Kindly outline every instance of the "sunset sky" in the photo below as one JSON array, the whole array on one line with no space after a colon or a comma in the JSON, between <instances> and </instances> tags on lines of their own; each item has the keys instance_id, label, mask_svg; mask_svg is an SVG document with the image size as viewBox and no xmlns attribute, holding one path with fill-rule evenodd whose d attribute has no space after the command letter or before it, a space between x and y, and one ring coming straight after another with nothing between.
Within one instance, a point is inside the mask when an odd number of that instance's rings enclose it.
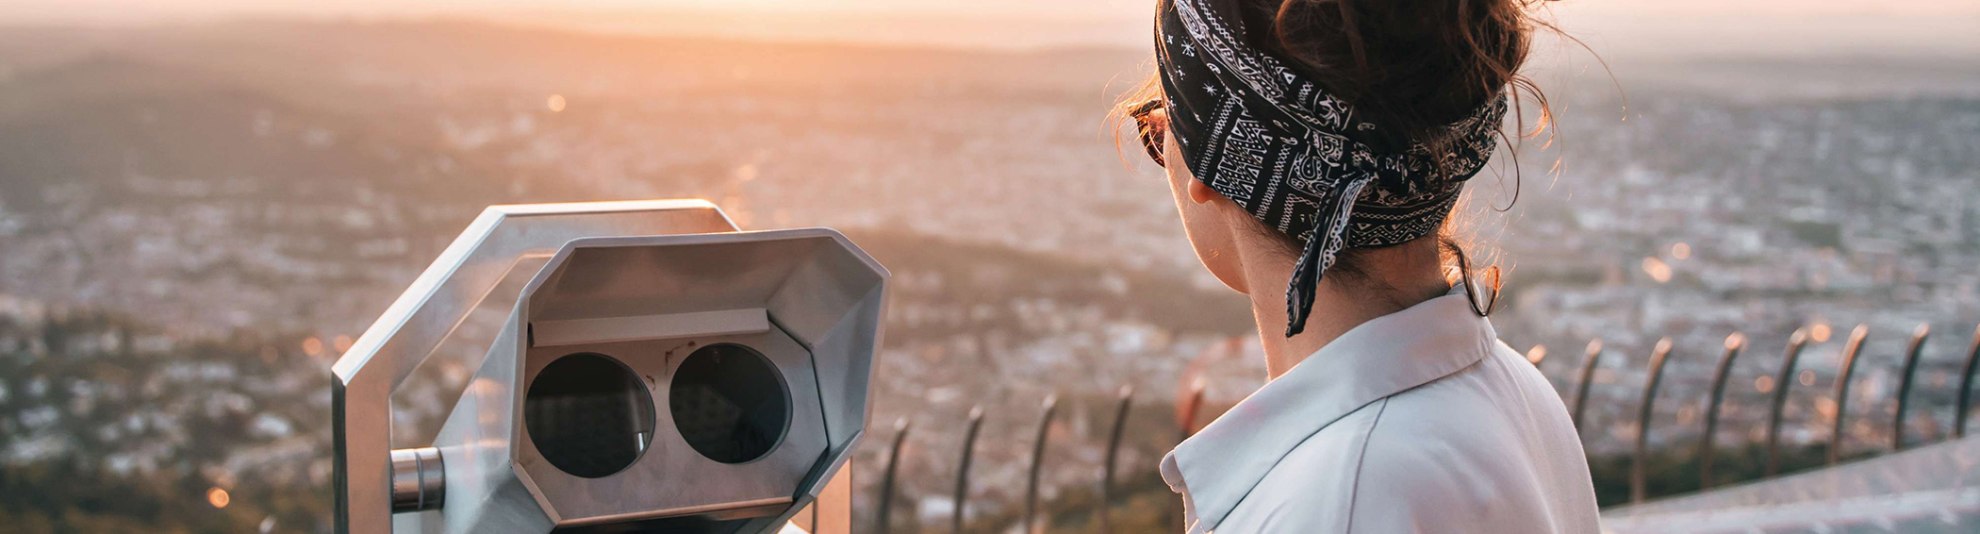
<instances>
[{"instance_id":1,"label":"sunset sky","mask_svg":"<svg viewBox=\"0 0 1980 534\"><path fill-rule=\"evenodd\" d=\"M1152 0L1002 0L994 2L899 0L341 0L12 0L0 4L0 24L136 24L197 21L256 16L360 17L468 17L634 33L683 34L798 40L866 41L1016 48L1071 45L1140 46L1146 38ZM1560 23L1591 44L1622 52L1885 55L1896 54L1980 55L1980 2L1969 0L1910 0L1902 2L1819 0L1566 0L1547 3Z\"/></svg>"}]
</instances>

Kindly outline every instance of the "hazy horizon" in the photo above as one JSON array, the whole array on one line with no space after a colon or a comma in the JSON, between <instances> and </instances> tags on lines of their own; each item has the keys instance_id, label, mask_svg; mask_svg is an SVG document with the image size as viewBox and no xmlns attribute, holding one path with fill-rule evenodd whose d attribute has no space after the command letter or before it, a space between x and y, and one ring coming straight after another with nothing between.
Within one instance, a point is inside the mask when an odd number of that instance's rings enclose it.
<instances>
[{"instance_id":1,"label":"hazy horizon","mask_svg":"<svg viewBox=\"0 0 1980 534\"><path fill-rule=\"evenodd\" d=\"M1081 46L1136 48L1147 40L1151 0L1090 0L1071 7L1053 0L1012 0L990 4L941 4L904 0L577 0L549 4L522 0L431 0L412 3L375 0L322 3L287 0L189 0L165 6L140 0L22 0L0 7L0 26L148 26L262 18L389 20L449 18L605 33L1017 49ZM1954 57L1980 55L1980 38L1969 30L1980 25L1980 2L1942 0L1872 5L1853 2L1801 2L1766 0L1729 5L1701 0L1631 0L1601 3L1572 1L1544 3L1553 22L1607 56L1931 56ZM1542 42L1543 55L1566 45Z\"/></svg>"},{"instance_id":2,"label":"hazy horizon","mask_svg":"<svg viewBox=\"0 0 1980 534\"><path fill-rule=\"evenodd\" d=\"M1175 440L1257 389L1268 375L1250 302L1205 270L1180 227L1166 177L1108 111L1150 69L1148 0L1017 0L966 4L875 0L540 0L354 0L313 5L295 0L0 0L0 460L0 525L24 532L335 532L331 366L487 205L676 198L709 199L740 229L836 228L892 273L871 380L870 421L914 421L912 437L864 440L852 453L854 532L878 531L883 501L897 530L946 530L960 508L969 533L1013 531L1036 457L1039 515L1054 533L1090 527L1105 456L1119 461L1111 489L1118 532L1179 532L1172 493L1155 470ZM1511 140L1475 179L1452 232L1506 283L1491 327L1509 346L1541 356L1537 370L1584 407L1582 443L1599 504L1628 503L1630 459L1638 442L1653 447L1648 499L1690 491L1703 398L1724 393L1717 434L1726 484L1760 477L1758 429L1780 422L1783 473L1818 467L1824 450L1850 457L1885 453L1894 427L1917 446L1951 438L1968 333L1980 314L1980 92L1979 3L1789 5L1778 0L1722 5L1696 0L1560 0L1560 23L1595 52L1543 40L1527 73L1546 93L1555 134ZM492 294L392 394L391 447L430 446L509 317ZM984 415L962 501L952 487L973 408ZM1782 346L1798 331L1809 341L1791 381L1777 381ZM1735 331L1755 348L1717 375L1712 360ZM1859 323L1871 333L1845 371L1842 342ZM1578 363L1592 338L1608 353L1585 382ZM1053 425L1036 435L1041 398L1060 398ZM1525 98L1507 132L1533 125L1536 101ZM1178 421L1169 406L1188 402L1203 390L1196 419ZM1120 388L1136 391L1128 419L1117 419ZM1659 341L1669 340L1669 368L1648 364ZM1895 426L1888 416L1899 401L1916 408ZM1898 376L1918 378L1906 396L1893 395ZM1956 520L1980 525L1980 510L1958 509ZM1932 335L1912 346L1905 338L1923 323ZM1641 399L1652 375L1663 392Z\"/></svg>"}]
</instances>

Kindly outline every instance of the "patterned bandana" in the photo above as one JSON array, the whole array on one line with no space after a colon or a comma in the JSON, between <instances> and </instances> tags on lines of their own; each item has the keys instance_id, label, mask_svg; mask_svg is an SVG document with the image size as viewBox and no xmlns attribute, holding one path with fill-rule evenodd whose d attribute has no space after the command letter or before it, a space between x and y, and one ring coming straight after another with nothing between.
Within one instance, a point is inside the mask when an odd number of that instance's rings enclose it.
<instances>
[{"instance_id":1,"label":"patterned bandana","mask_svg":"<svg viewBox=\"0 0 1980 534\"><path fill-rule=\"evenodd\" d=\"M1200 181L1242 206L1262 222L1305 242L1288 287L1288 338L1303 331L1320 279L1342 248L1392 246L1431 234L1441 225L1468 179L1481 169L1495 148L1506 101L1503 93L1461 120L1445 127L1457 142L1435 155L1420 143L1401 153L1382 153L1356 139L1376 129L1374 125L1357 119L1352 108L1278 58L1249 44L1236 0L1162 0L1156 43L1170 134L1178 142L1188 169Z\"/></svg>"}]
</instances>

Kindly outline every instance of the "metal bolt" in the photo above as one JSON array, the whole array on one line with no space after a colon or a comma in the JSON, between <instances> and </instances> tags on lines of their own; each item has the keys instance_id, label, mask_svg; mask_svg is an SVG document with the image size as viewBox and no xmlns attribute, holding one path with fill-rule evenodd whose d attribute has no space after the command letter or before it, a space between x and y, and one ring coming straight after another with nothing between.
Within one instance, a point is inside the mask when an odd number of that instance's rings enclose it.
<instances>
[{"instance_id":1,"label":"metal bolt","mask_svg":"<svg viewBox=\"0 0 1980 534\"><path fill-rule=\"evenodd\" d=\"M439 449L432 447L410 449L394 449L389 452L391 474L390 479L391 509L393 513L413 512L439 509L443 505L445 493L444 465Z\"/></svg>"}]
</instances>

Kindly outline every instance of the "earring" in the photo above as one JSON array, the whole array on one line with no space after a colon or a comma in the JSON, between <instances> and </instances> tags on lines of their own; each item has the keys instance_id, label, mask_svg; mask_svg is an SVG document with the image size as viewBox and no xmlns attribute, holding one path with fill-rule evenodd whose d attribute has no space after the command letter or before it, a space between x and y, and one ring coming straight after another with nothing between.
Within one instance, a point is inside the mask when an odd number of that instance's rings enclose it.
<instances>
[{"instance_id":1,"label":"earring","mask_svg":"<svg viewBox=\"0 0 1980 534\"><path fill-rule=\"evenodd\" d=\"M1484 305L1479 304L1477 287L1473 285L1468 274L1464 277L1467 285L1467 297L1474 312L1481 317L1489 317L1496 309L1502 287L1501 272L1497 265L1489 267L1486 271L1486 275L1488 287L1484 288L1488 299Z\"/></svg>"},{"instance_id":2,"label":"earring","mask_svg":"<svg viewBox=\"0 0 1980 534\"><path fill-rule=\"evenodd\" d=\"M1457 260L1461 284L1465 285L1467 300L1474 312L1481 317L1488 317L1496 309L1502 284L1500 268L1495 265L1488 268L1486 272L1488 286L1484 288L1488 294L1485 303L1481 305L1479 299L1480 287L1473 281L1468 256L1462 249L1454 244L1446 243L1446 247L1453 253Z\"/></svg>"}]
</instances>

